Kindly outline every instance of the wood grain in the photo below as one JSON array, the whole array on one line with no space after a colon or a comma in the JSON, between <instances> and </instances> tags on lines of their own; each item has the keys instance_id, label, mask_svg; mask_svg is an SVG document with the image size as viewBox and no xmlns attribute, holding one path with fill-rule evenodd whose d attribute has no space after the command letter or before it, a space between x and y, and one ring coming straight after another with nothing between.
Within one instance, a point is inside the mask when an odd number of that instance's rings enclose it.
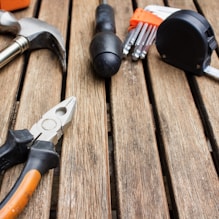
<instances>
[{"instance_id":1,"label":"wood grain","mask_svg":"<svg viewBox=\"0 0 219 219\"><path fill-rule=\"evenodd\" d=\"M76 96L77 100L76 110L72 123L63 138L61 153L59 186L58 190L52 190L53 178L53 170L45 175L26 208L19 218L54 218L65 219L80 218L114 218L114 213L119 218L170 218L169 210L173 211L175 218L218 218L219 212L219 188L218 177L212 158L212 153L215 159L219 159L218 89L219 83L207 77L197 77L189 78L189 82L184 72L161 61L155 46L151 47L147 59L143 61L133 62L130 57L124 59L119 72L107 82L110 86L108 91L105 86L105 80L96 77L93 71L89 54L89 45L94 33L95 8L99 5L99 0L77 0L73 1L55 0L51 1L47 0L38 1L32 0L29 8L15 13L16 18L34 15L39 7L39 18L58 28L69 46L68 57L68 67L65 90L66 97ZM20 83L25 62L24 56L20 56L0 71L0 85L1 89L0 98L0 145L4 142L13 117L15 121L15 129L30 128L41 116L45 112L60 101L62 90L62 76L60 64L57 57L50 51L44 49L31 52L22 87ZM117 34L123 41L126 36L130 18L133 12L132 1L118 0L107 0L115 12ZM194 0L212 25L218 40L218 20L219 4L217 0L206 1L202 0ZM21 165L8 171L4 176L0 193L1 200L16 180L23 166ZM180 1L168 0L170 6L179 8L197 10L193 0L184 0ZM115 201L112 212L110 188L110 168L115 168L116 188ZM143 8L150 4L163 5L164 0L137 0L137 5ZM58 203L57 214L53 217L50 214L52 192L57 192L54 202ZM110 141L108 131L112 132L113 141L110 150L114 151L114 156L109 160L108 141ZM1 34L2 48L11 41L12 36ZM215 52L212 56L212 66L219 68L218 58ZM19 104L15 102L20 88L21 93ZM18 105L17 114L13 108ZM58 168L55 173L59 175ZM111 126L109 131L107 124ZM169 200L168 191L171 195ZM112 161L113 165L108 167Z\"/></svg>"},{"instance_id":2,"label":"wood grain","mask_svg":"<svg viewBox=\"0 0 219 219\"><path fill-rule=\"evenodd\" d=\"M158 111L161 127L161 134L164 140L164 149L166 153L169 170L179 217L186 218L216 218L218 214L218 199L219 189L218 178L208 148L208 143L205 137L199 115L193 101L187 81L183 72L160 61L154 47L149 54L149 64L153 87ZM195 9L192 1L184 1L184 6L181 0L180 4L171 4L169 6ZM206 207L206 202L210 204Z\"/></svg>"},{"instance_id":3,"label":"wood grain","mask_svg":"<svg viewBox=\"0 0 219 219\"><path fill-rule=\"evenodd\" d=\"M211 139L213 150L213 154L215 155L215 159L219 161L219 134L218 113L219 101L218 103L219 95L218 93L219 85L218 81L205 77L201 77L203 78L197 78L198 85L201 93L205 108L207 112L207 118L210 123L209 126L210 126L210 130L209 131L211 132L209 138L213 138ZM199 0L197 2L202 10L204 14L204 15L210 23L214 31L216 39L219 40L218 22L219 2L215 0L208 3L207 5L205 1ZM211 65L219 69L219 60L216 54L217 53L213 53L211 63Z\"/></svg>"},{"instance_id":4,"label":"wood grain","mask_svg":"<svg viewBox=\"0 0 219 219\"><path fill-rule=\"evenodd\" d=\"M60 102L61 91L62 87L62 74L60 64L55 54L47 50L39 50L31 53L28 65L20 102L15 128L16 129L30 128L46 111L55 105ZM52 181L52 171L43 178L38 188L34 194L27 207L20 216L20 218L49 218ZM64 1L53 1L53 5L49 0L44 0L42 3L39 18L54 26L61 31L61 35L66 36L68 13L68 4ZM3 191L7 190L15 181L22 167L18 166L10 171L8 171L2 186ZM58 10L60 16L56 16ZM61 6L62 10L59 10Z\"/></svg>"},{"instance_id":5,"label":"wood grain","mask_svg":"<svg viewBox=\"0 0 219 219\"><path fill-rule=\"evenodd\" d=\"M1 68L0 77L0 86L1 90L0 95L1 106L0 111L0 145L4 143L7 133L9 127L13 116L13 111L16 104L16 96L18 91L21 75L22 77L22 73L24 62L24 56L19 56L9 63L3 68ZM30 7L26 10L13 13L16 18L19 19L20 17L27 16L32 16L33 14L33 10L36 4L36 0L32 0ZM16 36L12 36L11 34L1 33L0 39L1 41L1 50L11 43L12 39Z\"/></svg>"},{"instance_id":6,"label":"wood grain","mask_svg":"<svg viewBox=\"0 0 219 219\"><path fill-rule=\"evenodd\" d=\"M155 130L151 111L151 107L147 91L143 68L141 62L132 62L129 56L122 64L119 72L112 78L111 91L112 118L113 126L113 135L115 162L115 166L117 178L118 204L119 211L118 213L120 218L169 218L169 214L164 189L162 174L159 159L155 136ZM118 35L123 39L127 33L128 22L133 12L131 2L123 1L109 1L114 7L116 12L117 30Z\"/></svg>"},{"instance_id":7,"label":"wood grain","mask_svg":"<svg viewBox=\"0 0 219 219\"><path fill-rule=\"evenodd\" d=\"M193 98L186 80L185 75L181 71L162 62L154 46L150 51L148 59L153 88L158 112L161 129L160 131L164 142L164 149L170 174L176 204L178 212L180 218L216 218L218 214L218 201L219 189L218 178L208 148L208 144L205 137L199 115L193 101ZM207 202L209 206L205 206Z\"/></svg>"},{"instance_id":8,"label":"wood grain","mask_svg":"<svg viewBox=\"0 0 219 219\"><path fill-rule=\"evenodd\" d=\"M85 0L75 0L73 4L71 31L68 72L67 81L66 96L74 95L77 99L77 107L72 125L68 130L64 138L63 144L62 155L59 199L58 208L58 218L67 218L71 219L76 218L111 218L109 171L107 131L107 113L105 89L105 85L104 81L94 75L91 65L91 61L89 57L89 45L94 33L94 28L95 10L99 2L96 0L92 0L88 2Z\"/></svg>"},{"instance_id":9,"label":"wood grain","mask_svg":"<svg viewBox=\"0 0 219 219\"><path fill-rule=\"evenodd\" d=\"M17 106L16 99L18 91L20 84L20 80L22 76L23 67L24 63L24 55L15 58L12 62L8 63L5 67L1 69L0 76L0 85L1 89L0 96L1 105L0 112L0 127L1 125L0 131L1 129L0 138L0 144L2 145L5 141L7 135L8 129L9 129L11 125L12 119L16 119L16 111L15 113ZM29 16L33 16L34 12L34 8L36 4L36 1L32 1L30 6L27 10L14 13L14 16L18 19L21 17ZM15 36L13 36L9 34L2 34L1 37L1 49L5 48L6 46L10 44L12 40ZM7 183L5 184L6 188L1 188L1 199L3 198L8 190L8 186ZM7 177L5 177L5 180L7 180Z\"/></svg>"}]
</instances>

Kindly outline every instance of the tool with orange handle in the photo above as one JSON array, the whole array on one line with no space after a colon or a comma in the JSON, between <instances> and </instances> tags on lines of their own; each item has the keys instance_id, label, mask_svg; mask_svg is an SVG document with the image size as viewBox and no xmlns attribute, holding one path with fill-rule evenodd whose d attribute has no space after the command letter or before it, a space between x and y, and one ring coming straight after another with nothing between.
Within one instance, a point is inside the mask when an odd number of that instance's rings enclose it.
<instances>
[{"instance_id":1,"label":"tool with orange handle","mask_svg":"<svg viewBox=\"0 0 219 219\"><path fill-rule=\"evenodd\" d=\"M31 195L32 195L40 181L41 177L50 169L54 168L58 165L59 157L53 146L56 145L66 129L69 125L72 119L74 112L76 101L75 97L70 97L60 103L44 114L40 120L32 126L30 130L25 129L23 130L10 130L5 144L0 149L0 171L2 172L16 164L24 162L27 160L26 164L18 179L8 194L0 204L0 218L8 219L15 218L19 215L26 205Z\"/></svg>"},{"instance_id":2,"label":"tool with orange handle","mask_svg":"<svg viewBox=\"0 0 219 219\"><path fill-rule=\"evenodd\" d=\"M139 8L136 9L133 15L130 19L130 25L128 29L129 30L126 38L123 44L123 56L127 56L133 45L133 49L132 58L133 60L144 59L150 47L154 41L155 39L157 30L160 24L170 15L175 12L179 10L180 9L163 6L155 5L149 5L144 8L145 9Z\"/></svg>"},{"instance_id":3,"label":"tool with orange handle","mask_svg":"<svg viewBox=\"0 0 219 219\"><path fill-rule=\"evenodd\" d=\"M29 6L30 2L30 0L0 0L0 9L2 9L8 11L12 11L25 8Z\"/></svg>"}]
</instances>

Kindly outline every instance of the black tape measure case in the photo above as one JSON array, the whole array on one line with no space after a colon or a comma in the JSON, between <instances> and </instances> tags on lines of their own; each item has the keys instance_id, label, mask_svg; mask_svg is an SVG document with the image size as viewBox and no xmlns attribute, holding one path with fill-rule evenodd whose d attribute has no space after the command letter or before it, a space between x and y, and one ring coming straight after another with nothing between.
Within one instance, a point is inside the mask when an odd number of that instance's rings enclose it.
<instances>
[{"instance_id":1,"label":"black tape measure case","mask_svg":"<svg viewBox=\"0 0 219 219\"><path fill-rule=\"evenodd\" d=\"M193 73L199 75L203 75L205 69L210 65L211 57L213 51L217 46L213 30L208 21L200 14L190 10L180 10L170 15L167 19L162 22L158 28L156 39L156 46L159 53L164 61L174 66Z\"/></svg>"}]
</instances>

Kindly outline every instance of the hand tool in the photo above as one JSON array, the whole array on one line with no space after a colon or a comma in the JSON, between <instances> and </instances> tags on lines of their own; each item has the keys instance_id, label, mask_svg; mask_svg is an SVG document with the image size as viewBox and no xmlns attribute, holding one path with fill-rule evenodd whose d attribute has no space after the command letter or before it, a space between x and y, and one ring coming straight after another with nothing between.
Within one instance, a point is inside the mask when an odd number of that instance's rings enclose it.
<instances>
[{"instance_id":1,"label":"hand tool","mask_svg":"<svg viewBox=\"0 0 219 219\"><path fill-rule=\"evenodd\" d=\"M91 58L95 73L100 76L105 78L110 77L118 72L121 64L122 58L122 43L118 36L116 36L114 13L113 9L107 2L103 0L96 10L96 28L95 26L96 33L90 44L90 52Z\"/></svg>"},{"instance_id":2,"label":"hand tool","mask_svg":"<svg viewBox=\"0 0 219 219\"><path fill-rule=\"evenodd\" d=\"M0 68L4 66L9 62L16 56L19 54L21 54L28 49L33 50L43 48L47 48L53 51L58 57L61 63L63 71L66 72L66 55L63 38L58 30L53 26L47 23L35 18L23 18L19 20L16 20L12 13L0 10L0 30L3 31L10 32L17 35L11 44L4 49L0 53Z\"/></svg>"},{"instance_id":3,"label":"hand tool","mask_svg":"<svg viewBox=\"0 0 219 219\"><path fill-rule=\"evenodd\" d=\"M36 188L43 174L45 174L48 170L57 167L59 160L59 156L54 149L54 144L55 146L69 125L72 119L75 107L76 101L75 97L70 97L63 101L45 113L39 121L33 125L30 131L26 129L22 130L9 130L7 139L4 145L0 149L0 170L1 172L16 164L21 163L27 160L26 164L20 176L8 194L0 204L0 218L16 218L27 204L28 200Z\"/></svg>"},{"instance_id":4,"label":"hand tool","mask_svg":"<svg viewBox=\"0 0 219 219\"><path fill-rule=\"evenodd\" d=\"M0 9L6 10L7 11L11 11L25 8L29 6L30 2L30 0L0 0Z\"/></svg>"},{"instance_id":5,"label":"hand tool","mask_svg":"<svg viewBox=\"0 0 219 219\"><path fill-rule=\"evenodd\" d=\"M180 9L156 5L149 5L144 8L145 9L137 8L135 11L133 15L130 20L129 32L123 44L123 56L127 56L133 45L134 47L132 57L133 60L138 60L139 58L144 59L150 47L154 41L156 36L156 32L158 27L164 19L165 19L171 14Z\"/></svg>"},{"instance_id":6,"label":"hand tool","mask_svg":"<svg viewBox=\"0 0 219 219\"><path fill-rule=\"evenodd\" d=\"M168 63L174 66L182 69L189 73L195 74L200 76L206 73L210 76L219 79L219 70L211 66L210 65L212 52L217 48L217 43L215 38L213 29L207 20L200 14L194 11L188 10L181 10L174 13L161 23L161 24L158 28L156 39L156 46L159 53L163 60Z\"/></svg>"}]
</instances>

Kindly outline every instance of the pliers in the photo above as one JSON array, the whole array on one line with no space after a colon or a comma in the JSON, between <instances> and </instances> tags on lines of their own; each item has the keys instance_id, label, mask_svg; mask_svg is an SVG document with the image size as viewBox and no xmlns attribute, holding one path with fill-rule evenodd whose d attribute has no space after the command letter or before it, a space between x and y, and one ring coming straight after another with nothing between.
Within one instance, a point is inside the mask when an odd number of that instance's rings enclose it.
<instances>
[{"instance_id":1,"label":"pliers","mask_svg":"<svg viewBox=\"0 0 219 219\"><path fill-rule=\"evenodd\" d=\"M36 188L43 174L45 174L48 170L56 167L59 162L59 154L54 150L54 145L56 145L66 129L69 125L73 117L76 101L75 97L70 97L57 105L44 114L40 120L32 126L30 130L25 129L21 130L9 130L7 139L4 145L0 149L0 172L2 172L16 164L27 161L25 166L16 182L10 191L0 204L0 219L4 218L16 218L27 204L30 197Z\"/></svg>"}]
</instances>

